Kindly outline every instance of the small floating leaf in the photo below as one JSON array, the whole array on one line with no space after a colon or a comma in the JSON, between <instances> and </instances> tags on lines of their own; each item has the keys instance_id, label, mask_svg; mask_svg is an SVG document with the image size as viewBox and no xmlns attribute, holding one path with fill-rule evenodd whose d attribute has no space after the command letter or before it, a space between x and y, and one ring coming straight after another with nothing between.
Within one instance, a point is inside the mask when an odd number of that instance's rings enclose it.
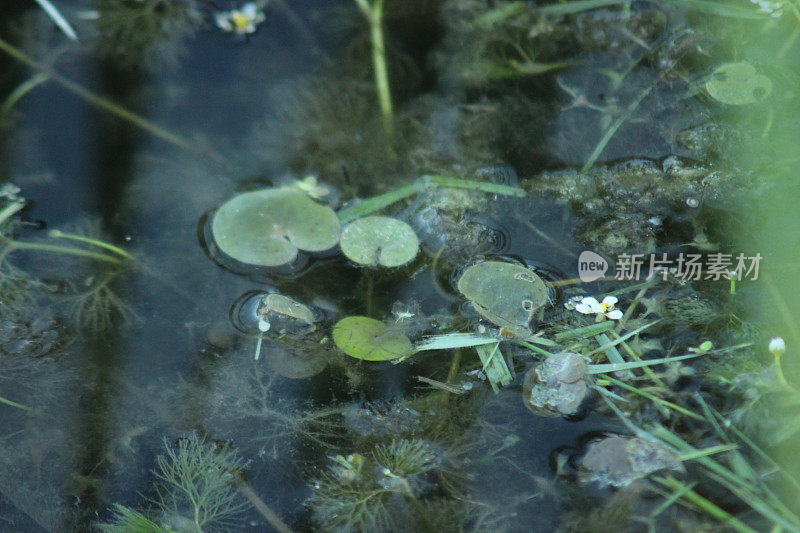
<instances>
[{"instance_id":1,"label":"small floating leaf","mask_svg":"<svg viewBox=\"0 0 800 533\"><path fill-rule=\"evenodd\" d=\"M345 256L357 263L367 265L375 265L379 264L386 267L396 267L408 263L418 254L419 242L413 229L406 223L400 220L388 217L376 216L369 216L354 221L346 226L342 232L340 245Z\"/></svg>"},{"instance_id":2,"label":"small floating leaf","mask_svg":"<svg viewBox=\"0 0 800 533\"><path fill-rule=\"evenodd\" d=\"M772 82L767 76L758 73L750 63L744 62L737 63L726 63L719 66L715 69L710 78L706 83L706 88L711 97L721 102L732 105L742 105L751 104L762 100L768 96L772 89Z\"/></svg>"},{"instance_id":3,"label":"small floating leaf","mask_svg":"<svg viewBox=\"0 0 800 533\"><path fill-rule=\"evenodd\" d=\"M486 261L472 266L465 271L458 282L458 290L470 300L477 312L496 325L507 328L515 332L526 332L533 313L547 302L548 291L543 281L531 270L523 266L504 262Z\"/></svg>"},{"instance_id":4,"label":"small floating leaf","mask_svg":"<svg viewBox=\"0 0 800 533\"><path fill-rule=\"evenodd\" d=\"M332 209L324 205L316 203L301 191L293 188L266 189L240 194L220 206L214 216L211 228L214 240L222 252L236 260L246 264L262 266L280 266L291 262L296 258L298 249L308 251L322 251L334 247L339 240L340 228L338 219Z\"/></svg>"},{"instance_id":5,"label":"small floating leaf","mask_svg":"<svg viewBox=\"0 0 800 533\"><path fill-rule=\"evenodd\" d=\"M262 306L259 310L259 314L266 315L273 313L296 319L304 322L309 325L314 322L314 316L311 310L304 305L290 298L280 294L275 293L271 293L264 298Z\"/></svg>"},{"instance_id":6,"label":"small floating leaf","mask_svg":"<svg viewBox=\"0 0 800 533\"><path fill-rule=\"evenodd\" d=\"M336 345L349 356L367 361L385 361L399 358L410 353L412 349L411 343L407 336L400 331L389 328L386 324L371 318L360 316L350 316L342 319L333 328L333 339Z\"/></svg>"}]
</instances>

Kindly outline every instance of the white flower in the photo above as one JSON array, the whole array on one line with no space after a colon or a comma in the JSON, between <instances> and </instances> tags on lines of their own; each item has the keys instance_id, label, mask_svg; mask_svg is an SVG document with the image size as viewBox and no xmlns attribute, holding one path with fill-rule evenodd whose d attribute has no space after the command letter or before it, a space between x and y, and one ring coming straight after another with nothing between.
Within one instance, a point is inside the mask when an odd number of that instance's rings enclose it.
<instances>
[{"instance_id":1,"label":"white flower","mask_svg":"<svg viewBox=\"0 0 800 533\"><path fill-rule=\"evenodd\" d=\"M223 30L228 32L232 32L238 35L245 35L254 33L257 29L257 25L263 22L266 18L262 10L253 2L249 2L242 5L241 9L235 10L218 12L214 14L215 22L218 27Z\"/></svg>"},{"instance_id":2,"label":"white flower","mask_svg":"<svg viewBox=\"0 0 800 533\"><path fill-rule=\"evenodd\" d=\"M783 13L783 2L779 1L759 0L750 0L751 3L756 5L761 13L767 14L774 18L780 17Z\"/></svg>"},{"instance_id":3,"label":"white flower","mask_svg":"<svg viewBox=\"0 0 800 533\"><path fill-rule=\"evenodd\" d=\"M785 342L783 338L779 337L775 337L770 340L769 346L769 350L773 355L780 356L785 352L786 348Z\"/></svg>"},{"instance_id":4,"label":"white flower","mask_svg":"<svg viewBox=\"0 0 800 533\"><path fill-rule=\"evenodd\" d=\"M580 302L574 305L574 310L583 314L588 314L605 315L608 319L617 320L621 319L623 315L622 311L615 309L614 307L618 300L615 296L606 296L600 303L595 297L585 297L580 299Z\"/></svg>"}]
</instances>

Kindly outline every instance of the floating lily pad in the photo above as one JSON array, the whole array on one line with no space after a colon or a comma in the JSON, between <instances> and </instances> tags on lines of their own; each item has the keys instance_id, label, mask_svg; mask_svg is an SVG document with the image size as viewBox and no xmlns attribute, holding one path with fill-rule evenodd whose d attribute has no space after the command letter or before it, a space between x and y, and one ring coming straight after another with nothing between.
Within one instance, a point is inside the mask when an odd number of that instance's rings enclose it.
<instances>
[{"instance_id":1,"label":"floating lily pad","mask_svg":"<svg viewBox=\"0 0 800 533\"><path fill-rule=\"evenodd\" d=\"M262 266L278 266L290 263L296 258L298 250L311 251L324 251L338 244L340 232L339 220L331 208L315 202L300 190L284 187L244 193L232 198L219 207L213 218L211 229L214 240L221 251L236 260L246 264Z\"/></svg>"},{"instance_id":2,"label":"floating lily pad","mask_svg":"<svg viewBox=\"0 0 800 533\"><path fill-rule=\"evenodd\" d=\"M761 101L769 95L772 89L772 81L767 76L758 73L752 65L746 62L738 62L736 63L726 63L719 66L715 69L710 78L706 83L706 89L713 98L724 103L734 105L744 105Z\"/></svg>"},{"instance_id":3,"label":"floating lily pad","mask_svg":"<svg viewBox=\"0 0 800 533\"><path fill-rule=\"evenodd\" d=\"M412 349L411 343L407 336L398 330L390 329L386 324L371 318L360 316L350 316L342 319L333 327L333 339L336 345L349 356L367 361L384 361L398 358L410 353Z\"/></svg>"},{"instance_id":4,"label":"floating lily pad","mask_svg":"<svg viewBox=\"0 0 800 533\"><path fill-rule=\"evenodd\" d=\"M369 216L354 221L346 226L342 232L340 246L345 256L357 263L367 265L381 265L387 267L396 267L407 263L416 257L419 247L419 241L413 229L406 223L400 220L388 217L376 216Z\"/></svg>"},{"instance_id":5,"label":"floating lily pad","mask_svg":"<svg viewBox=\"0 0 800 533\"><path fill-rule=\"evenodd\" d=\"M523 266L504 262L486 261L472 266L463 273L458 283L458 289L472 304L479 314L496 325L507 328L516 333L527 333L529 323L535 311L546 303L548 298L548 290L541 278L531 270Z\"/></svg>"}]
</instances>

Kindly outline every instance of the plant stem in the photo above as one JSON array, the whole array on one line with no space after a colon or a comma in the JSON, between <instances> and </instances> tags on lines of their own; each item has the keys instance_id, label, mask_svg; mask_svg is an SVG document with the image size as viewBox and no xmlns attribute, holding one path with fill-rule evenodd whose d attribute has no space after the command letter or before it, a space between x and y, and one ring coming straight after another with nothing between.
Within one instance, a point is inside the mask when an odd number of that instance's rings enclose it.
<instances>
[{"instance_id":1,"label":"plant stem","mask_svg":"<svg viewBox=\"0 0 800 533\"><path fill-rule=\"evenodd\" d=\"M346 223L363 217L387 207L392 204L416 194L420 189L420 185L416 182L411 184L368 199L354 205L346 207L340 210L337 215L341 223Z\"/></svg>"},{"instance_id":2,"label":"plant stem","mask_svg":"<svg viewBox=\"0 0 800 533\"><path fill-rule=\"evenodd\" d=\"M121 260L106 254L93 252L77 248L38 243L14 241L7 239L0 239L0 243L7 243L7 252L15 250L30 250L57 253L62 253L81 257L85 257L115 264L120 264Z\"/></svg>"},{"instance_id":3,"label":"plant stem","mask_svg":"<svg viewBox=\"0 0 800 533\"><path fill-rule=\"evenodd\" d=\"M526 195L525 191L520 188L506 185L470 180L466 180L455 177L436 175L425 175L419 180L424 184L431 184L446 188L469 189L483 192L508 196L525 197Z\"/></svg>"},{"instance_id":4,"label":"plant stem","mask_svg":"<svg viewBox=\"0 0 800 533\"><path fill-rule=\"evenodd\" d=\"M194 147L180 137L111 101L95 94L69 79L62 76L47 66L37 62L32 58L0 38L0 49L16 60L46 75L68 91L91 104L119 117L165 141L189 150L196 151Z\"/></svg>"},{"instance_id":5,"label":"plant stem","mask_svg":"<svg viewBox=\"0 0 800 533\"><path fill-rule=\"evenodd\" d=\"M132 257L128 252L116 246L97 239L95 239L79 235L65 233L58 230L51 230L48 236L55 238L64 238L86 243L92 245L102 248L117 254L126 259L131 259Z\"/></svg>"},{"instance_id":6,"label":"plant stem","mask_svg":"<svg viewBox=\"0 0 800 533\"><path fill-rule=\"evenodd\" d=\"M14 407L25 410L32 410L31 408L27 406L7 399L2 397L0 397L0 403L1 403Z\"/></svg>"},{"instance_id":7,"label":"plant stem","mask_svg":"<svg viewBox=\"0 0 800 533\"><path fill-rule=\"evenodd\" d=\"M245 496L259 513L265 518L274 529L280 533L292 533L292 529L288 527L274 511L267 506L264 502L253 490L247 483L241 482L236 485L241 494Z\"/></svg>"},{"instance_id":8,"label":"plant stem","mask_svg":"<svg viewBox=\"0 0 800 533\"><path fill-rule=\"evenodd\" d=\"M413 195L428 187L438 187L473 190L493 194L508 196L522 197L526 196L525 191L517 187L480 181L466 180L451 176L431 175L425 175L410 184L367 199L356 204L340 209L337 215L341 223L346 223L371 214Z\"/></svg>"},{"instance_id":9,"label":"plant stem","mask_svg":"<svg viewBox=\"0 0 800 533\"><path fill-rule=\"evenodd\" d=\"M388 77L388 71L386 61L386 53L382 22L382 17L384 0L376 0L370 5L368 0L354 0L370 25L370 37L372 45L372 56L375 82L385 134L391 138L394 131L394 121L391 94Z\"/></svg>"},{"instance_id":10,"label":"plant stem","mask_svg":"<svg viewBox=\"0 0 800 533\"><path fill-rule=\"evenodd\" d=\"M25 206L25 202L20 199L13 202L3 208L0 212L0 226L12 217L16 213L21 210Z\"/></svg>"},{"instance_id":11,"label":"plant stem","mask_svg":"<svg viewBox=\"0 0 800 533\"><path fill-rule=\"evenodd\" d=\"M36 74L16 87L5 100L0 108L0 117L3 117L7 115L18 101L34 88L50 79L49 75L40 72Z\"/></svg>"},{"instance_id":12,"label":"plant stem","mask_svg":"<svg viewBox=\"0 0 800 533\"><path fill-rule=\"evenodd\" d=\"M454 350L454 351L450 367L446 381L446 384L453 385L459 374L461 365L462 355L462 351L460 348ZM450 392L444 390L440 399L440 404L443 406L447 406L449 402Z\"/></svg>"}]
</instances>

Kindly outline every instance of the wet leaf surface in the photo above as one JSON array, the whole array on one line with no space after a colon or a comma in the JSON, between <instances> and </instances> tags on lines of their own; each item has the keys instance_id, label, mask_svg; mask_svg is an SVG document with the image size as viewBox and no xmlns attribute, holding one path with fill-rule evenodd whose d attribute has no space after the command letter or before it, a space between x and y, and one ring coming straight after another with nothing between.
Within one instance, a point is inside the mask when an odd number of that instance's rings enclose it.
<instances>
[{"instance_id":1,"label":"wet leaf surface","mask_svg":"<svg viewBox=\"0 0 800 533\"><path fill-rule=\"evenodd\" d=\"M414 259L419 251L419 241L413 229L406 223L400 220L388 217L376 216L369 216L355 221L346 226L342 232L340 245L345 256L357 263L365 265L379 265L387 267L395 267L403 265Z\"/></svg>"},{"instance_id":2,"label":"wet leaf surface","mask_svg":"<svg viewBox=\"0 0 800 533\"><path fill-rule=\"evenodd\" d=\"M315 202L299 190L290 188L260 190L241 194L229 200L218 208L213 218L211 230L214 240L222 252L236 260L249 265L266 266L279 266L293 262L299 250L315 252L330 249L338 243L340 231L339 222L333 210L326 206Z\"/></svg>"},{"instance_id":3,"label":"wet leaf surface","mask_svg":"<svg viewBox=\"0 0 800 533\"><path fill-rule=\"evenodd\" d=\"M493 261L487 261L474 265L466 270L459 280L457 289L470 300L479 314L496 325L508 328L515 332L526 331L534 312L547 302L548 290L539 276L529 269L520 265Z\"/></svg>"},{"instance_id":4,"label":"wet leaf surface","mask_svg":"<svg viewBox=\"0 0 800 533\"><path fill-rule=\"evenodd\" d=\"M333 338L336 345L348 355L355 358L371 361L385 361L399 358L411 352L412 348L411 342L406 335L399 331L391 329L385 324L377 320L361 316L350 316L338 321L333 330Z\"/></svg>"}]
</instances>

